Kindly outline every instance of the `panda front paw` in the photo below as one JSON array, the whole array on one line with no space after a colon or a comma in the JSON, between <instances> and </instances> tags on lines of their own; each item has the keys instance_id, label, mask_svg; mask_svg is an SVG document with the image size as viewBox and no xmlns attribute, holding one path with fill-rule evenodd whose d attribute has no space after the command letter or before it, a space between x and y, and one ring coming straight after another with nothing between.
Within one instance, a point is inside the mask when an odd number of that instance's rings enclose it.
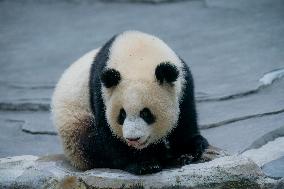
<instances>
[{"instance_id":1,"label":"panda front paw","mask_svg":"<svg viewBox=\"0 0 284 189\"><path fill-rule=\"evenodd\" d=\"M158 172L162 170L162 168L159 163L155 161L150 161L152 162L147 162L137 163L131 164L126 167L125 171L129 172L133 174L140 175L149 174Z\"/></svg>"},{"instance_id":2,"label":"panda front paw","mask_svg":"<svg viewBox=\"0 0 284 189\"><path fill-rule=\"evenodd\" d=\"M176 163L180 166L188 165L189 164L193 161L193 157L192 156L188 154L183 154L185 155L182 155L178 158L176 159Z\"/></svg>"},{"instance_id":3,"label":"panda front paw","mask_svg":"<svg viewBox=\"0 0 284 189\"><path fill-rule=\"evenodd\" d=\"M191 161L195 162L201 159L202 155L204 152L207 147L208 149L209 144L207 140L203 137L200 135L196 135L198 136L195 136L192 142L193 146L191 154L193 156L193 160Z\"/></svg>"}]
</instances>

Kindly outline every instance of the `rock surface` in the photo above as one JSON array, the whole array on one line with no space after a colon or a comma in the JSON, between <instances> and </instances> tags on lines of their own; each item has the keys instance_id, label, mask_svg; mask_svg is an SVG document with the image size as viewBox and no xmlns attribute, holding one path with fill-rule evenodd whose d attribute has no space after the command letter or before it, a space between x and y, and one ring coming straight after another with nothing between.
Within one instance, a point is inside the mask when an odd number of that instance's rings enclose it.
<instances>
[{"instance_id":1,"label":"rock surface","mask_svg":"<svg viewBox=\"0 0 284 189\"><path fill-rule=\"evenodd\" d=\"M263 166L262 168L263 170L266 174L267 175L271 177L278 178L278 179L284 177L284 156L276 160L274 160L264 165Z\"/></svg>"},{"instance_id":2,"label":"rock surface","mask_svg":"<svg viewBox=\"0 0 284 189\"><path fill-rule=\"evenodd\" d=\"M161 3L168 2L172 2L185 1L183 0L100 0L103 2L110 2L108 1L115 2L131 2L135 3L139 2L142 3Z\"/></svg>"},{"instance_id":3,"label":"rock surface","mask_svg":"<svg viewBox=\"0 0 284 189\"><path fill-rule=\"evenodd\" d=\"M25 154L42 155L46 155L54 153L62 152L62 150L58 136L53 136L41 134L32 134L23 132L22 127L24 123L20 121L9 121L0 119L0 125L1 129L0 138L0 157L4 157Z\"/></svg>"},{"instance_id":4,"label":"rock surface","mask_svg":"<svg viewBox=\"0 0 284 189\"><path fill-rule=\"evenodd\" d=\"M271 188L277 185L277 181L266 177L258 166L250 160L241 156L224 156L208 162L188 165L178 168L166 170L152 175L138 176L127 173L119 170L103 169L95 169L84 172L77 171L71 167L65 159L63 155L40 157L34 156L19 156L8 158L4 158L0 159L0 188L37 188L35 189L44 188L89 188L93 187L98 188L182 188L232 188Z\"/></svg>"},{"instance_id":5,"label":"rock surface","mask_svg":"<svg viewBox=\"0 0 284 189\"><path fill-rule=\"evenodd\" d=\"M261 147L256 149L251 149L246 151L242 153L242 155L250 158L257 164L260 166L262 166L267 163L271 161L275 160L281 157L284 157L284 137L281 137L269 142Z\"/></svg>"},{"instance_id":6,"label":"rock surface","mask_svg":"<svg viewBox=\"0 0 284 189\"><path fill-rule=\"evenodd\" d=\"M198 107L200 114L200 127L205 129L206 128L212 128L239 121L246 120L250 118L254 118L261 117L266 115L270 115L279 114L284 112L283 103L284 105L284 100L283 96L284 92L284 79L274 83L272 86L263 89L256 94L258 95L250 95L244 96L240 98L234 98L230 100L216 101L204 103L199 103Z\"/></svg>"},{"instance_id":7,"label":"rock surface","mask_svg":"<svg viewBox=\"0 0 284 189\"><path fill-rule=\"evenodd\" d=\"M0 5L0 121L0 157L12 156L25 154L42 155L62 153L60 142L50 120L49 107L51 94L57 81L64 70L74 61L88 51L101 45L114 34L129 29L137 29L157 35L166 41L190 66L195 79L197 104L202 132L209 140L213 144L234 153L242 152L248 150L247 154L259 154L263 159L255 160L256 163L263 162L263 168L268 175L279 166L276 159L283 157L283 148L265 147L270 142L279 141L271 144L282 146L284 142L281 138L284 134L284 102L283 98L284 80L284 52L284 31L283 12L284 4L283 0L213 0L181 1L177 3L148 4L136 3L128 3L82 0L64 0L60 1L50 0L40 0L16 1L1 0ZM274 149L274 153L270 153L276 157L265 158L270 149Z\"/></svg>"},{"instance_id":8,"label":"rock surface","mask_svg":"<svg viewBox=\"0 0 284 189\"><path fill-rule=\"evenodd\" d=\"M232 153L237 152L242 152L245 150L252 148L258 148L270 141L267 139L273 140L280 136L282 130L282 136L284 136L284 113L280 113L282 114L278 114L265 117L257 117L252 120L250 119L239 121L221 126L209 129L205 129L201 131L203 135L207 138L212 145L217 146L228 151Z\"/></svg>"},{"instance_id":9,"label":"rock surface","mask_svg":"<svg viewBox=\"0 0 284 189\"><path fill-rule=\"evenodd\" d=\"M251 159L259 166L262 168L264 173L268 176L274 178L279 179L284 177L284 137L279 137L275 139L270 141L269 141L264 145L258 148L248 150L242 153L242 155ZM283 182L282 185L283 187Z\"/></svg>"}]
</instances>

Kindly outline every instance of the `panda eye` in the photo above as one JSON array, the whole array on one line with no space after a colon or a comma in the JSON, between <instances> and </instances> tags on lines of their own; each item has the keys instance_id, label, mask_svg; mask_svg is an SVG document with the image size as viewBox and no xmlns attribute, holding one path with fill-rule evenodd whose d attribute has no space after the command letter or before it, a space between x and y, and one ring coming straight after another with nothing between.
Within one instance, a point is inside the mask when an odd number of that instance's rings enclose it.
<instances>
[{"instance_id":1,"label":"panda eye","mask_svg":"<svg viewBox=\"0 0 284 189\"><path fill-rule=\"evenodd\" d=\"M148 108L144 108L144 109L140 111L140 116L146 123L150 125L151 124L155 122L155 117Z\"/></svg>"},{"instance_id":2,"label":"panda eye","mask_svg":"<svg viewBox=\"0 0 284 189\"><path fill-rule=\"evenodd\" d=\"M126 113L124 109L122 108L121 107L120 111L117 122L119 123L117 124L123 125L124 121L126 117Z\"/></svg>"}]
</instances>

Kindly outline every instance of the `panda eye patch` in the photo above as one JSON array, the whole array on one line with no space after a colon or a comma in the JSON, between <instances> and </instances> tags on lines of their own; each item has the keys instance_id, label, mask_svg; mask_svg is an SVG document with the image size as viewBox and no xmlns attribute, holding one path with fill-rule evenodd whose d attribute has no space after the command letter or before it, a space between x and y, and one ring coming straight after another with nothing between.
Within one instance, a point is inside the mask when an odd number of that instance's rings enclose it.
<instances>
[{"instance_id":1,"label":"panda eye patch","mask_svg":"<svg viewBox=\"0 0 284 189\"><path fill-rule=\"evenodd\" d=\"M145 108L140 111L140 116L146 123L150 125L151 124L155 122L155 117L148 108Z\"/></svg>"},{"instance_id":2,"label":"panda eye patch","mask_svg":"<svg viewBox=\"0 0 284 189\"><path fill-rule=\"evenodd\" d=\"M117 122L118 120L118 124L123 125L124 121L126 117L126 113L124 109L122 108L121 107L120 112L118 118Z\"/></svg>"}]
</instances>

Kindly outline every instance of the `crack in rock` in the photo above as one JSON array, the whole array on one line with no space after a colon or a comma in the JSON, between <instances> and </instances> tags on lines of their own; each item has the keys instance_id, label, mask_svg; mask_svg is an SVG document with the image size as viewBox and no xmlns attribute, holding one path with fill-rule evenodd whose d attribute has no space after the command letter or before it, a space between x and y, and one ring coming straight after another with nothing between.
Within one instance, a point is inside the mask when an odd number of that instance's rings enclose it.
<instances>
[{"instance_id":1,"label":"crack in rock","mask_svg":"<svg viewBox=\"0 0 284 189\"><path fill-rule=\"evenodd\" d=\"M48 103L35 103L31 102L17 103L4 102L0 102L0 111L49 111L50 109L50 104Z\"/></svg>"},{"instance_id":2,"label":"crack in rock","mask_svg":"<svg viewBox=\"0 0 284 189\"><path fill-rule=\"evenodd\" d=\"M99 0L102 2L119 2L134 3L148 3L152 4L167 3L172 3L176 2L185 1L187 0ZM199 0L194 0L197 1L201 1Z\"/></svg>"},{"instance_id":3,"label":"crack in rock","mask_svg":"<svg viewBox=\"0 0 284 189\"><path fill-rule=\"evenodd\" d=\"M263 86L259 86L258 88L250 90L237 93L233 94L226 95L222 96L220 95L212 96L211 94L211 97L198 97L197 95L196 100L196 101L200 103L200 102L204 102L221 101L230 100L232 99L239 98L247 96L258 93L261 89L266 88Z\"/></svg>"},{"instance_id":4,"label":"crack in rock","mask_svg":"<svg viewBox=\"0 0 284 189\"><path fill-rule=\"evenodd\" d=\"M261 147L272 141L273 141L278 138L280 137L284 137L284 126L281 127L276 129L272 131L267 133L258 139L253 142L250 146L241 152L242 154L245 151L252 149L256 149Z\"/></svg>"},{"instance_id":5,"label":"crack in rock","mask_svg":"<svg viewBox=\"0 0 284 189\"><path fill-rule=\"evenodd\" d=\"M21 123L20 127L21 131L28 134L37 135L57 135L57 132L53 131L33 131L29 129L24 128L24 124L26 124L26 121L22 120L10 119L6 119L5 121L13 123Z\"/></svg>"},{"instance_id":6,"label":"crack in rock","mask_svg":"<svg viewBox=\"0 0 284 189\"><path fill-rule=\"evenodd\" d=\"M5 120L5 121L13 123L20 123L24 124L26 122L22 120L6 119Z\"/></svg>"},{"instance_id":7,"label":"crack in rock","mask_svg":"<svg viewBox=\"0 0 284 189\"><path fill-rule=\"evenodd\" d=\"M282 113L284 112L284 109L280 109L280 110L268 112L263 113L259 114L256 114L244 116L230 119L215 123L209 124L200 125L200 129L208 129L217 127L228 124L233 123L239 121L255 118L260 117L266 116L273 115L277 114Z\"/></svg>"},{"instance_id":8,"label":"crack in rock","mask_svg":"<svg viewBox=\"0 0 284 189\"><path fill-rule=\"evenodd\" d=\"M48 131L32 131L22 128L22 131L29 134L36 135L57 135L57 133L56 132Z\"/></svg>"},{"instance_id":9,"label":"crack in rock","mask_svg":"<svg viewBox=\"0 0 284 189\"><path fill-rule=\"evenodd\" d=\"M264 76L259 79L259 85L257 88L246 91L241 92L233 94L225 95L215 95L207 97L204 94L206 93L198 92L201 93L205 96L198 97L197 95L197 102L203 102L220 101L229 100L237 98L239 98L255 94L262 90L263 89L270 86L276 81L282 79L284 76L284 68L280 68L280 69L273 70L263 75Z\"/></svg>"},{"instance_id":10,"label":"crack in rock","mask_svg":"<svg viewBox=\"0 0 284 189\"><path fill-rule=\"evenodd\" d=\"M3 86L5 86L16 89L33 89L31 90L40 89L38 90L47 89L54 89L55 87L55 85L53 84L44 84L42 85L28 84L29 85L25 84L27 85L15 84L8 83L5 81L0 81L0 84Z\"/></svg>"}]
</instances>

